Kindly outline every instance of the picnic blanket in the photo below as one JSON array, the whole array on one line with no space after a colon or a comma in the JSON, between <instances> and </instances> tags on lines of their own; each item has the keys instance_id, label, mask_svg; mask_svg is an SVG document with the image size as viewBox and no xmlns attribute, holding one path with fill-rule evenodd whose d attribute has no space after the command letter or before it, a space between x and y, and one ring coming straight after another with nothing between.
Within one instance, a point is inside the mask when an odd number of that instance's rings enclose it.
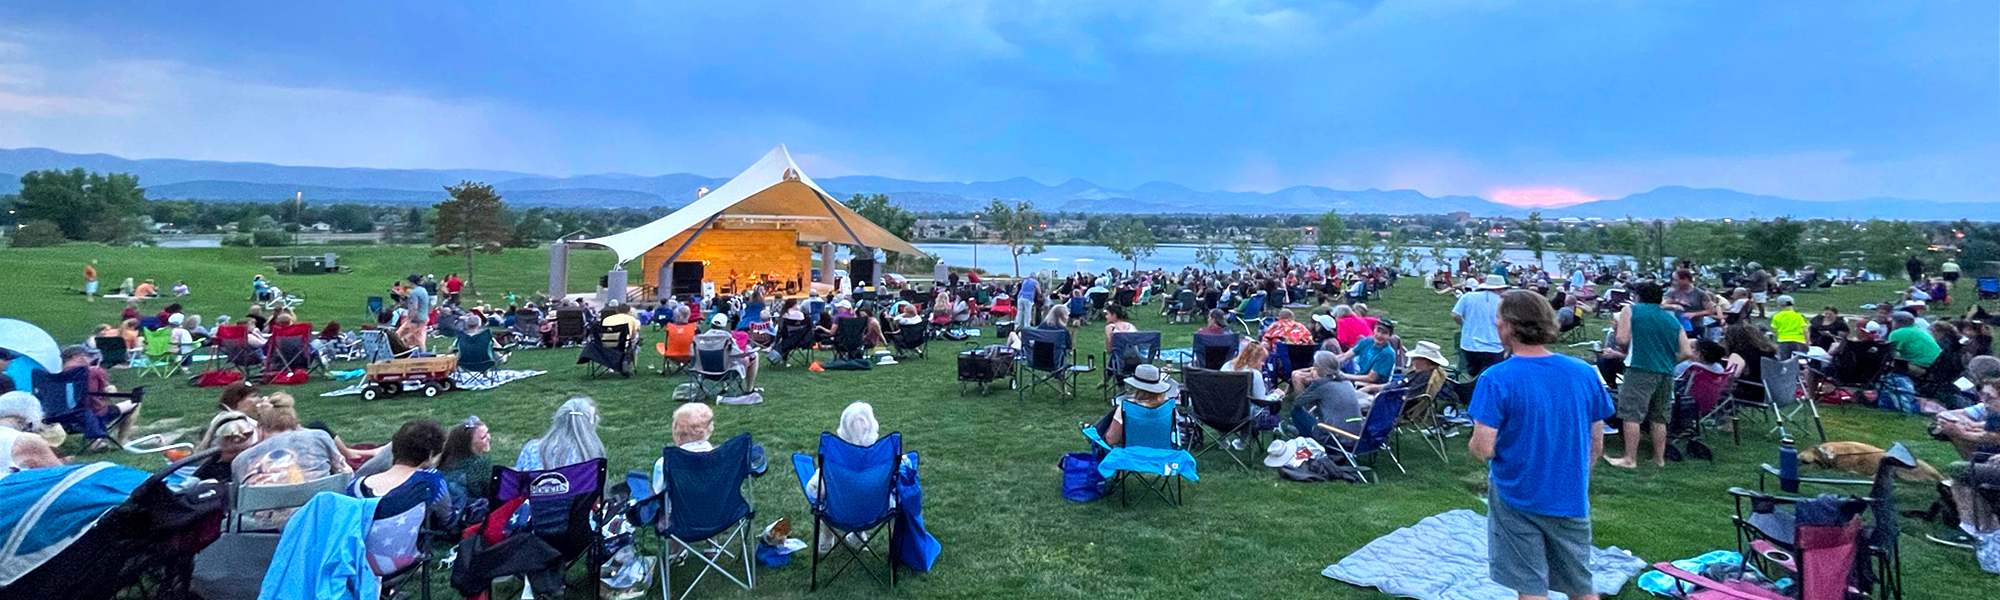
<instances>
[{"instance_id":1,"label":"picnic blanket","mask_svg":"<svg viewBox=\"0 0 2000 600\"><path fill-rule=\"evenodd\" d=\"M1190 347L1182 347L1163 350L1160 354L1160 359L1164 362L1172 364L1186 364L1195 362L1195 355L1194 350Z\"/></svg>"},{"instance_id":2,"label":"picnic blanket","mask_svg":"<svg viewBox=\"0 0 2000 600\"><path fill-rule=\"evenodd\" d=\"M492 370L483 377L462 372L455 372L451 376L456 389L474 391L496 388L506 383L544 374L544 370ZM363 381L350 386L321 394L320 397L331 397L349 395L358 395L369 382Z\"/></svg>"},{"instance_id":3,"label":"picnic blanket","mask_svg":"<svg viewBox=\"0 0 2000 600\"><path fill-rule=\"evenodd\" d=\"M6 586L55 557L93 528L104 514L120 504L148 477L148 473L103 462L22 471L0 479L0 587Z\"/></svg>"},{"instance_id":4,"label":"picnic blanket","mask_svg":"<svg viewBox=\"0 0 2000 600\"><path fill-rule=\"evenodd\" d=\"M1360 586L1375 587L1387 594L1424 600L1514 600L1519 594L1489 579L1487 517L1471 510L1459 509L1424 518L1413 526L1402 528L1374 540L1321 572L1324 576ZM1589 563L1595 591L1605 595L1615 594L1649 563L1615 546L1593 550ZM1551 598L1564 598L1563 594L1552 592Z\"/></svg>"}]
</instances>

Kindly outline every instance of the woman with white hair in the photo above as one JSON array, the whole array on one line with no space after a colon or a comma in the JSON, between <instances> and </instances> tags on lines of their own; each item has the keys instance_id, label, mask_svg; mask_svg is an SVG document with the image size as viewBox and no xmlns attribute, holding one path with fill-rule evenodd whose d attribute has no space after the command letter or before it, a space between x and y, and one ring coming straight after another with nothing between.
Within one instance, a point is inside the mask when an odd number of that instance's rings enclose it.
<instances>
[{"instance_id":1,"label":"woman with white hair","mask_svg":"<svg viewBox=\"0 0 2000 600\"><path fill-rule=\"evenodd\" d=\"M844 408L834 433L840 440L856 446L865 447L874 445L880 438L880 425L870 404L856 401ZM841 533L830 527L822 528L817 543L822 553L830 551ZM809 501L817 498L823 491L819 472L814 474L807 484L806 491ZM865 540L864 536L858 539L850 539L849 544L858 544ZM892 493L889 499L891 506L896 505L896 497ZM908 466L908 462L901 462L899 468ZM845 534L852 537L857 534Z\"/></svg>"},{"instance_id":2,"label":"woman with white hair","mask_svg":"<svg viewBox=\"0 0 2000 600\"><path fill-rule=\"evenodd\" d=\"M0 451L0 478L12 473L28 469L58 466L64 464L48 441L33 432L44 417L38 399L26 392L12 391L0 395Z\"/></svg>"},{"instance_id":3,"label":"woman with white hair","mask_svg":"<svg viewBox=\"0 0 2000 600\"><path fill-rule=\"evenodd\" d=\"M523 446L516 463L516 470L538 470L574 464L605 457L605 448L597 434L598 414L594 400L578 395L567 400L553 414L551 427L544 436L530 441Z\"/></svg>"}]
</instances>

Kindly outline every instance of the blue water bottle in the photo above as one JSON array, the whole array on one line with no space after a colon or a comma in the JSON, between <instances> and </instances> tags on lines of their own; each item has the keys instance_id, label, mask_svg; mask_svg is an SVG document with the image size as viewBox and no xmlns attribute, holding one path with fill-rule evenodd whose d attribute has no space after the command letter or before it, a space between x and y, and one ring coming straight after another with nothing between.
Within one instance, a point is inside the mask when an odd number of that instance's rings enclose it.
<instances>
[{"instance_id":1,"label":"blue water bottle","mask_svg":"<svg viewBox=\"0 0 2000 600\"><path fill-rule=\"evenodd\" d=\"M1786 436L1781 439L1781 445L1779 451L1779 476L1782 490L1787 493L1797 493L1799 489L1799 466L1798 451L1792 438Z\"/></svg>"}]
</instances>

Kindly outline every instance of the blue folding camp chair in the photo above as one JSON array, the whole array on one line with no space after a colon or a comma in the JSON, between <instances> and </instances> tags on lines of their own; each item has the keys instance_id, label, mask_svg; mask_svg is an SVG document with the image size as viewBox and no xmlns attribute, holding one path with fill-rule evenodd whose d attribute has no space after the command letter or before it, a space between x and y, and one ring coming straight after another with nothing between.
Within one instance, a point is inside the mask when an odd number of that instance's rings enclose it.
<instances>
[{"instance_id":1,"label":"blue folding camp chair","mask_svg":"<svg viewBox=\"0 0 2000 600\"><path fill-rule=\"evenodd\" d=\"M93 394L88 392L89 369L84 366L53 374L39 370L32 371L32 386L44 412L44 423L59 425L70 433L82 433L87 441L112 438L108 432L129 416L129 413L116 414L107 419L89 410L88 398ZM129 392L94 394L101 398L127 398L138 404L144 401L145 387L138 387Z\"/></svg>"},{"instance_id":2,"label":"blue folding camp chair","mask_svg":"<svg viewBox=\"0 0 2000 600\"><path fill-rule=\"evenodd\" d=\"M1407 388L1398 387L1384 390L1377 395L1364 423L1362 433L1358 436L1327 424L1317 423L1317 428L1334 436L1335 443L1329 445L1332 450L1340 454L1347 464L1359 469L1364 481L1379 483L1379 475L1375 474L1374 457L1379 454L1387 454L1400 473L1406 473L1394 448L1394 436L1401 414ZM1367 457L1370 462L1365 466L1357 462L1360 457Z\"/></svg>"},{"instance_id":3,"label":"blue folding camp chair","mask_svg":"<svg viewBox=\"0 0 2000 600\"><path fill-rule=\"evenodd\" d=\"M492 330L481 329L477 334L459 333L455 338L456 349L458 356L457 367L459 373L465 374L470 382L489 386L494 380L492 372L506 357L498 353L495 347Z\"/></svg>"},{"instance_id":4,"label":"blue folding camp chair","mask_svg":"<svg viewBox=\"0 0 2000 600\"><path fill-rule=\"evenodd\" d=\"M1176 403L1171 401L1154 408L1147 408L1123 399L1121 403L1124 416L1124 446L1111 447L1093 425L1084 425L1082 432L1092 445L1105 453L1098 467L1101 475L1110 478L1108 485L1119 490L1121 504L1129 506L1127 491L1128 481L1136 480L1170 505L1179 506L1182 500L1182 481L1198 481L1195 458L1184 449L1174 426L1176 418Z\"/></svg>"},{"instance_id":5,"label":"blue folding camp chair","mask_svg":"<svg viewBox=\"0 0 2000 600\"><path fill-rule=\"evenodd\" d=\"M1141 364L1157 364L1162 351L1162 334L1157 331L1114 333L1110 338L1110 347L1105 358L1104 383L1105 399L1112 398L1125 388L1123 379L1132 375L1134 369Z\"/></svg>"},{"instance_id":6,"label":"blue folding camp chair","mask_svg":"<svg viewBox=\"0 0 2000 600\"><path fill-rule=\"evenodd\" d=\"M1081 325L1088 324L1092 315L1090 312L1088 299L1083 297L1073 297L1068 300L1067 305L1070 315L1071 321L1077 325Z\"/></svg>"},{"instance_id":7,"label":"blue folding camp chair","mask_svg":"<svg viewBox=\"0 0 2000 600\"><path fill-rule=\"evenodd\" d=\"M1990 277L1980 277L1976 283L1978 298L1983 301L1988 300L2000 299L2000 278Z\"/></svg>"},{"instance_id":8,"label":"blue folding camp chair","mask_svg":"<svg viewBox=\"0 0 2000 600\"><path fill-rule=\"evenodd\" d=\"M1020 331L1023 348L1018 364L1020 369L1027 371L1026 384L1020 387L1019 394L1024 397L1033 388L1046 387L1054 390L1066 398L1074 398L1077 385L1076 373L1089 371L1087 366L1079 370L1075 362L1075 353L1070 332L1065 329L1048 329L1036 327Z\"/></svg>"},{"instance_id":9,"label":"blue folding camp chair","mask_svg":"<svg viewBox=\"0 0 2000 600\"><path fill-rule=\"evenodd\" d=\"M1269 324L1263 319L1266 303L1266 296L1260 293L1247 299L1240 305L1241 311L1232 312L1230 316L1233 324L1243 328L1245 335L1255 338L1261 335L1261 330Z\"/></svg>"},{"instance_id":10,"label":"blue folding camp chair","mask_svg":"<svg viewBox=\"0 0 2000 600\"><path fill-rule=\"evenodd\" d=\"M846 537L845 543L834 544L834 551L845 550L847 559L828 579L835 579L850 566L857 566L879 582L882 578L869 562L877 559L887 564L887 583L892 586L896 583L897 563L894 553L899 508L893 503L896 476L903 457L901 433L893 432L882 437L873 445L864 448L850 444L831 433L822 432L817 456L795 453L792 459L797 476L814 518L813 563L810 589L817 590L820 559L831 552L822 553L817 543L822 526ZM816 473L821 487L816 495L810 485ZM884 537L873 535L887 529L886 544L875 543Z\"/></svg>"},{"instance_id":11,"label":"blue folding camp chair","mask_svg":"<svg viewBox=\"0 0 2000 600\"><path fill-rule=\"evenodd\" d=\"M670 562L665 554L670 546L676 545L704 564L678 597L685 600L707 573L716 572L746 590L753 590L756 558L753 552L751 527L755 518L754 508L745 497L746 482L751 474L752 435L743 432L706 452L692 452L668 445L663 451L663 490L660 495L641 502L656 502L664 498L666 508L654 524L655 533L662 538L662 555L659 560L662 598L674 598ZM741 578L732 569L741 569ZM740 560L740 565L728 564Z\"/></svg>"}]
</instances>

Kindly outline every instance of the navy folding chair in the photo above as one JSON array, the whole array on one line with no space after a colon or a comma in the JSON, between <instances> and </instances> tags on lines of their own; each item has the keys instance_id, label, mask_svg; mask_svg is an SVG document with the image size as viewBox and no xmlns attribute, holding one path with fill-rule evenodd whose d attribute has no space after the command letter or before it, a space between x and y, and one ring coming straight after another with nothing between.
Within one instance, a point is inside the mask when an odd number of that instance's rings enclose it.
<instances>
[{"instance_id":1,"label":"navy folding chair","mask_svg":"<svg viewBox=\"0 0 2000 600\"><path fill-rule=\"evenodd\" d=\"M701 567L678 597L684 600L710 571L719 574L745 590L754 589L755 556L751 544L755 510L745 496L745 484L751 473L752 434L742 433L705 452L691 452L671 445L663 450L663 498L668 509L660 512L660 522L655 524L655 531L662 539L659 563L661 594L663 598L674 598L672 567L667 555L669 546L676 544L687 550L687 555L701 561ZM740 569L740 577L731 569Z\"/></svg>"},{"instance_id":2,"label":"navy folding chair","mask_svg":"<svg viewBox=\"0 0 2000 600\"><path fill-rule=\"evenodd\" d=\"M1333 450L1341 454L1348 464L1359 469L1364 480L1379 483L1379 475L1375 474L1374 457L1379 454L1387 454L1400 473L1408 473L1401 465L1393 444L1397 424L1400 418L1407 389L1399 387L1384 390L1378 394L1364 423L1362 433L1357 435L1323 423L1317 424L1318 428L1335 436L1338 443L1331 445ZM1361 465L1357 460L1367 456L1369 465Z\"/></svg>"},{"instance_id":3,"label":"navy folding chair","mask_svg":"<svg viewBox=\"0 0 2000 600\"><path fill-rule=\"evenodd\" d=\"M1215 334L1194 333L1192 344L1197 366L1204 369L1219 370L1236 355L1241 343L1241 337L1234 331Z\"/></svg>"},{"instance_id":4,"label":"navy folding chair","mask_svg":"<svg viewBox=\"0 0 2000 600\"><path fill-rule=\"evenodd\" d=\"M1117 333L1110 336L1110 347L1105 358L1106 365L1104 372L1106 399L1116 396L1124 387L1123 379L1132 375L1138 365L1157 363L1162 351L1162 335L1158 331Z\"/></svg>"},{"instance_id":5,"label":"navy folding chair","mask_svg":"<svg viewBox=\"0 0 2000 600\"><path fill-rule=\"evenodd\" d=\"M1028 371L1027 384L1020 387L1019 394L1024 397L1030 390L1039 387L1047 387L1067 398L1075 397L1076 383L1075 355L1070 331L1063 329L1029 328L1020 332L1023 348L1019 364L1021 369Z\"/></svg>"},{"instance_id":6,"label":"navy folding chair","mask_svg":"<svg viewBox=\"0 0 2000 600\"><path fill-rule=\"evenodd\" d=\"M587 559L588 587L598 591L595 574L604 559L598 533L591 524L591 515L601 501L606 478L606 459L598 459L536 471L521 471L497 465L493 467L490 504L496 507L525 496L528 518L526 534L535 535L557 551L557 557L546 567L560 572L579 559Z\"/></svg>"},{"instance_id":7,"label":"navy folding chair","mask_svg":"<svg viewBox=\"0 0 2000 600\"><path fill-rule=\"evenodd\" d=\"M888 585L896 584L897 566L893 551L899 510L893 501L897 472L903 458L901 433L893 432L881 437L874 445L863 447L850 444L831 433L822 432L817 456L795 453L791 459L814 518L813 560L810 590L817 590L821 558L843 549L846 559L828 578L834 579L851 567L857 566L872 577L882 579L870 561L886 562ZM828 552L821 552L817 541L824 526L845 539ZM819 489L815 491L810 483L818 475ZM887 530L886 540L876 534Z\"/></svg>"},{"instance_id":8,"label":"navy folding chair","mask_svg":"<svg viewBox=\"0 0 2000 600\"><path fill-rule=\"evenodd\" d=\"M94 395L100 398L127 398L138 404L143 402L145 387L137 387L130 392L92 394L88 391L89 367L78 367L54 374L39 370L32 371L32 386L44 412L44 423L62 426L67 432L84 434L86 440L111 439L109 432L128 417L129 413L118 414L107 420L89 409L89 398Z\"/></svg>"}]
</instances>

